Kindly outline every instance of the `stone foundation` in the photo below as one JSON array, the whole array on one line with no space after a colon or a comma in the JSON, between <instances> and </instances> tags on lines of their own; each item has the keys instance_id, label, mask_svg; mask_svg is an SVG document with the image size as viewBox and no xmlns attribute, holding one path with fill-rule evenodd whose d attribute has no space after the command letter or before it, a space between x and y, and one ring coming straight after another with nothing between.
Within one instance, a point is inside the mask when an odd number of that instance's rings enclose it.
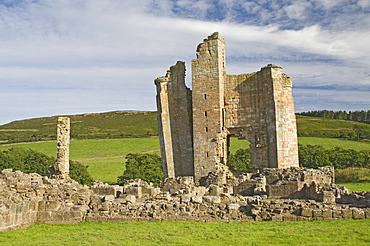
<instances>
[{"instance_id":1,"label":"stone foundation","mask_svg":"<svg viewBox=\"0 0 370 246\"><path fill-rule=\"evenodd\" d=\"M187 177L169 178L163 181L160 188L141 180L129 180L122 186L105 184L98 181L89 188L69 179L65 180L52 179L35 174L25 174L19 171L3 170L0 174L0 231L7 231L26 227L37 222L53 224L64 223L72 224L84 221L107 221L111 222L128 221L184 220L195 221L299 221L345 219L350 218L357 219L370 218L370 192L362 192L350 193L345 187L334 184L333 169L329 167L318 169L293 168L289 169L259 169L242 175L238 177L231 177L228 173L210 174L205 181L206 186L195 185L193 176ZM226 180L225 184L219 181Z\"/></svg>"}]
</instances>

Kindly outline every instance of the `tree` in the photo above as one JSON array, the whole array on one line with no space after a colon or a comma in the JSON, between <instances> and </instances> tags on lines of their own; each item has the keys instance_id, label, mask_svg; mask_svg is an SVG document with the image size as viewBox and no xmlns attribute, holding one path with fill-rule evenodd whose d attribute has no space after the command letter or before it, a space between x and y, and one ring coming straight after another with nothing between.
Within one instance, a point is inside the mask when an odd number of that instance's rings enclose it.
<instances>
[{"instance_id":1,"label":"tree","mask_svg":"<svg viewBox=\"0 0 370 246\"><path fill-rule=\"evenodd\" d=\"M47 171L49 167L55 163L55 158L46 155L42 153L31 149L15 148L11 148L6 150L0 151L0 170L7 169L19 170L25 173L37 173L45 177ZM80 163L70 160L70 177L75 180L81 184L91 184L92 179L85 166Z\"/></svg>"},{"instance_id":2,"label":"tree","mask_svg":"<svg viewBox=\"0 0 370 246\"><path fill-rule=\"evenodd\" d=\"M318 145L314 145L314 146L310 145L304 146L300 145L299 148L299 159L300 165L304 167L315 168L323 166L329 166L333 164L331 163L324 147Z\"/></svg>"},{"instance_id":3,"label":"tree","mask_svg":"<svg viewBox=\"0 0 370 246\"><path fill-rule=\"evenodd\" d=\"M35 151L31 149L15 148L11 148L6 150L3 150L0 156L0 170L10 168L14 170L18 170L27 173L37 173L44 176L49 166L54 163L54 158L48 156L42 153Z\"/></svg>"},{"instance_id":4,"label":"tree","mask_svg":"<svg viewBox=\"0 0 370 246\"><path fill-rule=\"evenodd\" d=\"M359 141L365 139L369 139L370 137L370 127L366 126L368 125L363 125L355 124L353 128L354 136L356 141Z\"/></svg>"},{"instance_id":5,"label":"tree","mask_svg":"<svg viewBox=\"0 0 370 246\"><path fill-rule=\"evenodd\" d=\"M118 177L118 183L123 184L126 180L135 179L141 179L148 182L151 182L156 185L160 184L164 177L162 167L161 159L158 155L154 154L135 154L129 153L131 154L126 155L126 169L123 174L123 175Z\"/></svg>"},{"instance_id":6,"label":"tree","mask_svg":"<svg viewBox=\"0 0 370 246\"><path fill-rule=\"evenodd\" d=\"M70 170L69 174L70 178L74 179L74 180L83 185L91 185L91 184L93 180L90 174L87 169L88 167L76 161L74 161L70 160Z\"/></svg>"},{"instance_id":7,"label":"tree","mask_svg":"<svg viewBox=\"0 0 370 246\"><path fill-rule=\"evenodd\" d=\"M231 170L240 171L247 170L252 167L251 166L250 153L249 149L239 149L234 153L236 154L230 154L228 160L228 165L230 169Z\"/></svg>"}]
</instances>

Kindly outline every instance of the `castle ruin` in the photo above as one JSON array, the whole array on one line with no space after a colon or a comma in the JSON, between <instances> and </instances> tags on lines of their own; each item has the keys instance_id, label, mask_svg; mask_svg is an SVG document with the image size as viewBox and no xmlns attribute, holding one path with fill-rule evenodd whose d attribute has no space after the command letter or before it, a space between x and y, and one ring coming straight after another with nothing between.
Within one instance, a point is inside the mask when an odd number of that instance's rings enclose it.
<instances>
[{"instance_id":1,"label":"castle ruin","mask_svg":"<svg viewBox=\"0 0 370 246\"><path fill-rule=\"evenodd\" d=\"M56 163L50 167L48 177L33 173L27 174L9 169L0 171L0 231L8 231L29 226L35 223L59 224L64 223L74 224L83 221L98 222L178 220L189 221L299 221L352 219L370 219L370 192L357 192L351 193L345 187L335 184L334 167L323 167L312 169L298 167L298 155L296 126L291 89L292 85L291 79L281 72L281 67L277 65L268 65L256 73L237 75L227 75L225 69L225 42L216 32L197 47L197 58L192 63L193 91L185 86L185 63L179 62L170 68L166 76L156 79L158 112L162 158L163 165L166 177L159 187L141 180L129 180L121 186L105 184L97 180L89 187L79 184L68 176L69 168L70 120L66 117L58 117L57 134L58 154ZM224 177L227 172L227 164L229 137L233 135L250 142L252 163L259 170L250 170L238 176Z\"/></svg>"},{"instance_id":2,"label":"castle ruin","mask_svg":"<svg viewBox=\"0 0 370 246\"><path fill-rule=\"evenodd\" d=\"M238 75L226 75L225 52L225 42L216 31L199 45L196 52L197 59L192 60L192 91L185 86L185 63L180 61L170 68L165 76L156 78L158 119L163 167L166 177L170 178L182 176L194 176L195 180L199 181L210 173L215 173L227 166L229 142L230 136L235 136L241 139L246 139L250 142L251 160L253 166L259 168L286 168L299 167L296 122L292 92L292 79L282 72L282 66L269 64L257 72Z\"/></svg>"},{"instance_id":3,"label":"castle ruin","mask_svg":"<svg viewBox=\"0 0 370 246\"><path fill-rule=\"evenodd\" d=\"M48 175L50 178L65 179L69 179L69 155L70 133L70 117L58 117L57 132L57 159L54 165L50 166L48 170Z\"/></svg>"}]
</instances>

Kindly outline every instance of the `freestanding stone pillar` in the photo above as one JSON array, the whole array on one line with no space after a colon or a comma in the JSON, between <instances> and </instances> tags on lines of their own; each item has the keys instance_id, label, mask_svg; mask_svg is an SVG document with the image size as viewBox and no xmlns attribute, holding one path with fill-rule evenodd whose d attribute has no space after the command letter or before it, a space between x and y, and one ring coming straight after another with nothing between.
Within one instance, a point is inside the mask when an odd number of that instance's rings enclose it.
<instances>
[{"instance_id":1,"label":"freestanding stone pillar","mask_svg":"<svg viewBox=\"0 0 370 246\"><path fill-rule=\"evenodd\" d=\"M68 178L69 176L69 155L70 133L70 119L67 117L59 117L58 119L57 130L57 148L58 150L57 155L57 159L54 165L49 168L48 172L48 176L53 178L64 179Z\"/></svg>"}]
</instances>

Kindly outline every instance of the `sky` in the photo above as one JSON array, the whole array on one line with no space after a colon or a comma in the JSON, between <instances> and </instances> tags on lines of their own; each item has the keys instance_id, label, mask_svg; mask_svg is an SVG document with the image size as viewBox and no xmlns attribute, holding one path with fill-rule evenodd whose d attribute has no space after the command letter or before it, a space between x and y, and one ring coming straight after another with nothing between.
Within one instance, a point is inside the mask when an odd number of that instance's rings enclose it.
<instances>
[{"instance_id":1,"label":"sky","mask_svg":"<svg viewBox=\"0 0 370 246\"><path fill-rule=\"evenodd\" d=\"M38 117L124 110L156 110L154 79L165 75L167 69L179 60L185 61L187 68L187 84L191 87L191 60L196 58L195 51L197 46L205 38L217 30L226 41L227 74L238 74L255 72L268 64L279 64L293 80L293 91L296 112L325 109L332 110L370 110L370 0L165 0L0 0L0 125L13 121Z\"/></svg>"}]
</instances>

